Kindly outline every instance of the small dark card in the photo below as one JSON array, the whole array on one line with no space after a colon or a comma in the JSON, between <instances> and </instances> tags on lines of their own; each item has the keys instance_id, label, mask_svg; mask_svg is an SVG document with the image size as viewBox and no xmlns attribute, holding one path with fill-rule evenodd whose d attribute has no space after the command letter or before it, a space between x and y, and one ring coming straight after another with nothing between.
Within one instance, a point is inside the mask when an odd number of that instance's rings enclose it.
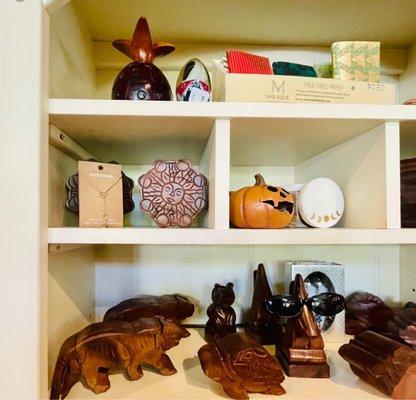
<instances>
[{"instance_id":1,"label":"small dark card","mask_svg":"<svg viewBox=\"0 0 416 400\"><path fill-rule=\"evenodd\" d=\"M273 62L272 66L273 68L273 73L276 75L302 76L305 77L317 77L317 74L314 68L311 66L301 64L286 62Z\"/></svg>"}]
</instances>

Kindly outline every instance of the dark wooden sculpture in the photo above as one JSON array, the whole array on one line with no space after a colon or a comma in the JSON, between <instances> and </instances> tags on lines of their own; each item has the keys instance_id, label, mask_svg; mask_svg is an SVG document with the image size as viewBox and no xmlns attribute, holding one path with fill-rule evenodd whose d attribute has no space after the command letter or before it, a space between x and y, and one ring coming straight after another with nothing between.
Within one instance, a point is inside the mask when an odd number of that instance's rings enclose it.
<instances>
[{"instance_id":1,"label":"dark wooden sculpture","mask_svg":"<svg viewBox=\"0 0 416 400\"><path fill-rule=\"evenodd\" d=\"M356 375L385 394L395 399L416 399L416 351L409 347L392 340L375 332L370 331L366 331L359 334L347 344L343 345L339 350L339 354L349 363L352 370Z\"/></svg>"},{"instance_id":2,"label":"dark wooden sculpture","mask_svg":"<svg viewBox=\"0 0 416 400\"><path fill-rule=\"evenodd\" d=\"M251 321L247 323L245 327L248 332L252 333L261 344L276 344L280 341L281 331L280 317L269 312L268 311L265 306L265 300L273 295L272 294L267 278L264 265L259 263L258 269L253 272L254 286L253 297L251 307Z\"/></svg>"},{"instance_id":3,"label":"dark wooden sculpture","mask_svg":"<svg viewBox=\"0 0 416 400\"><path fill-rule=\"evenodd\" d=\"M310 306L305 304L300 315L293 318L289 318L281 341L280 346L276 346L276 354L287 375L292 377L329 378L330 369L327 363L324 347L324 342L321 335L314 315ZM292 283L290 294L304 300L308 299L302 276L298 273Z\"/></svg>"},{"instance_id":4,"label":"dark wooden sculpture","mask_svg":"<svg viewBox=\"0 0 416 400\"><path fill-rule=\"evenodd\" d=\"M166 55L175 50L174 46L170 44L160 42L152 43L149 27L146 18L142 17L138 20L132 39L130 40L119 39L113 42L113 46L118 50L134 61L127 65L118 75L114 83L112 91L112 99L121 100L172 100L172 95L169 83L162 71L152 63L154 58Z\"/></svg>"},{"instance_id":5,"label":"dark wooden sculpture","mask_svg":"<svg viewBox=\"0 0 416 400\"><path fill-rule=\"evenodd\" d=\"M189 336L189 332L177 323L162 317L154 317L152 318L141 318L131 323L119 321L105 322L92 324L67 339L62 346L56 364L51 387L51 399L65 399L74 384L80 381L88 388L97 394L107 391L110 387L109 372L123 372L126 378L130 380L139 380L143 375L141 364L149 365L155 368L163 375L171 375L177 372L165 351L177 345L181 339Z\"/></svg>"},{"instance_id":6,"label":"dark wooden sculpture","mask_svg":"<svg viewBox=\"0 0 416 400\"><path fill-rule=\"evenodd\" d=\"M193 315L194 311L194 305L184 296L177 294L172 295L152 296L151 295L141 296L125 300L108 310L105 314L104 321L113 321L115 320L131 322L142 317L160 316L177 321L181 321Z\"/></svg>"},{"instance_id":7,"label":"dark wooden sculpture","mask_svg":"<svg viewBox=\"0 0 416 400\"><path fill-rule=\"evenodd\" d=\"M386 330L388 321L392 320L394 316L393 310L384 303L379 297L367 292L354 292L346 298L346 310L345 333L351 335L355 335L366 330L378 331L380 333Z\"/></svg>"},{"instance_id":8,"label":"dark wooden sculpture","mask_svg":"<svg viewBox=\"0 0 416 400\"><path fill-rule=\"evenodd\" d=\"M207 314L209 318L205 328L205 337L207 341L228 335L228 334L236 332L236 315L234 309L231 307L235 299L233 288L233 283L227 283L226 287L216 283L212 291L212 299L213 303L207 308Z\"/></svg>"},{"instance_id":9,"label":"dark wooden sculpture","mask_svg":"<svg viewBox=\"0 0 416 400\"><path fill-rule=\"evenodd\" d=\"M416 349L416 303L407 303L403 309L395 310L394 320L388 322L388 328L390 333L389 337L396 340L400 341Z\"/></svg>"},{"instance_id":10,"label":"dark wooden sculpture","mask_svg":"<svg viewBox=\"0 0 416 400\"><path fill-rule=\"evenodd\" d=\"M416 158L410 158L412 159L401 160L400 164L401 178L401 226L404 228L416 228Z\"/></svg>"},{"instance_id":11,"label":"dark wooden sculpture","mask_svg":"<svg viewBox=\"0 0 416 400\"><path fill-rule=\"evenodd\" d=\"M78 181L78 173L69 177L66 182L65 186L67 193L67 199L65 204L65 208L69 211L73 213L78 216L79 214L79 204ZM135 204L132 197L133 195L134 181L128 177L122 172L122 180L123 202L123 213L127 214L133 211L135 207ZM115 161L111 161L108 163L115 164L119 164ZM87 161L98 162L97 160L91 159Z\"/></svg>"},{"instance_id":12,"label":"dark wooden sculpture","mask_svg":"<svg viewBox=\"0 0 416 400\"><path fill-rule=\"evenodd\" d=\"M217 338L211 343L203 346L198 352L199 359L204 373L210 378L217 382L221 383L226 394L233 399L249 399L247 393L261 393L275 395L280 395L286 393L281 384L285 379L279 364L275 358L249 334L245 333L234 333L221 338Z\"/></svg>"}]
</instances>

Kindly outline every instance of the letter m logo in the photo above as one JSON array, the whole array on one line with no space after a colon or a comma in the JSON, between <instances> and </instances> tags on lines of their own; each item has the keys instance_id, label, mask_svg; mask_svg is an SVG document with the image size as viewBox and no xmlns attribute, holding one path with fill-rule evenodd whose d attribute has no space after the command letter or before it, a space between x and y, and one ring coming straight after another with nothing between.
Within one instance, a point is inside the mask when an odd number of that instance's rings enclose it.
<instances>
[{"instance_id":1,"label":"letter m logo","mask_svg":"<svg viewBox=\"0 0 416 400\"><path fill-rule=\"evenodd\" d=\"M285 82L283 81L280 83L274 80L272 80L272 93L284 93L285 91Z\"/></svg>"}]
</instances>

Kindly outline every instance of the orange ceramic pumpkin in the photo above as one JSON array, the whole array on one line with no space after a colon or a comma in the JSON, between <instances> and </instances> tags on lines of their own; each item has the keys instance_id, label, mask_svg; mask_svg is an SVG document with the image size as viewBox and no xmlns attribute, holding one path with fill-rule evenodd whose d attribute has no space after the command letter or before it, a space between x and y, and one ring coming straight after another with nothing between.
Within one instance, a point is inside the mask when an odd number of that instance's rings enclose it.
<instances>
[{"instance_id":1,"label":"orange ceramic pumpkin","mask_svg":"<svg viewBox=\"0 0 416 400\"><path fill-rule=\"evenodd\" d=\"M233 193L230 199L230 213L231 223L238 228L267 228L272 229L279 228L283 228L289 225L292 220L294 211L294 200L291 194L281 188L267 185L262 176L258 174L255 176L256 182L254 186L245 187Z\"/></svg>"}]
</instances>

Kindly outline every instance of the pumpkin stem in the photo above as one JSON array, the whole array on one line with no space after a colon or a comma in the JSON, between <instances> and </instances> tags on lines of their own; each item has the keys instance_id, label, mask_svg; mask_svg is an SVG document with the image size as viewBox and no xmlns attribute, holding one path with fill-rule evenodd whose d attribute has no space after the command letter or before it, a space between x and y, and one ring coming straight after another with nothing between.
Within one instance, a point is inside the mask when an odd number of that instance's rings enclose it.
<instances>
[{"instance_id":1,"label":"pumpkin stem","mask_svg":"<svg viewBox=\"0 0 416 400\"><path fill-rule=\"evenodd\" d=\"M266 183L264 179L261 174L256 174L255 177L255 186L262 186L266 185Z\"/></svg>"}]
</instances>

